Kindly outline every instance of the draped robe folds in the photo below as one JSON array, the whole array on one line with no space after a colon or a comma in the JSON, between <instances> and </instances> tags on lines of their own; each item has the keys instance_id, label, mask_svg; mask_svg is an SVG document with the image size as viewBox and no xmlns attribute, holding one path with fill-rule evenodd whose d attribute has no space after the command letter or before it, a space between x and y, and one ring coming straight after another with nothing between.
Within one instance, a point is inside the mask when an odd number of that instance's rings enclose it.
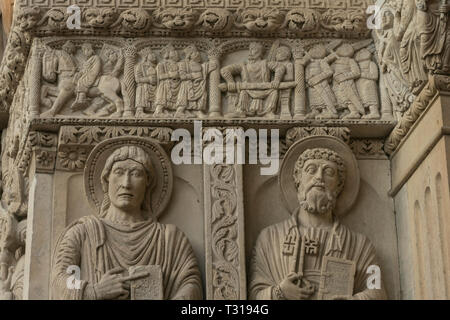
<instances>
[{"instance_id":1,"label":"draped robe folds","mask_svg":"<svg viewBox=\"0 0 450 320\"><path fill-rule=\"evenodd\" d=\"M448 44L450 41L450 33L448 30L448 17L442 20L439 10L440 1L434 1L428 5L428 12L418 10L417 17L421 42L421 54L426 63L427 68L431 70L435 70L439 68L450 68L450 45Z\"/></svg>"},{"instance_id":2,"label":"draped robe folds","mask_svg":"<svg viewBox=\"0 0 450 320\"><path fill-rule=\"evenodd\" d=\"M101 60L97 55L93 55L84 63L80 78L79 77L77 88L77 92L83 92L87 93L88 90L95 85L95 83L100 73L102 65Z\"/></svg>"},{"instance_id":3,"label":"draped robe folds","mask_svg":"<svg viewBox=\"0 0 450 320\"><path fill-rule=\"evenodd\" d=\"M383 283L380 289L367 289L367 280L370 274L366 273L369 266L374 265L379 265L376 260L374 247L365 236L351 231L339 222L335 222L335 231L315 228L313 230L298 226L295 216L283 222L272 226L263 230L257 239L252 258L250 273L249 299L276 299L272 294L274 288L278 285L294 270L296 254L289 255L283 252L283 245L287 236L297 229L299 237L312 231L320 240L318 255L305 254L304 266L303 270L304 276L315 288L314 294L309 298L317 299L323 255L354 261L356 265L353 294L355 299L386 299Z\"/></svg>"},{"instance_id":4,"label":"draped robe folds","mask_svg":"<svg viewBox=\"0 0 450 320\"><path fill-rule=\"evenodd\" d=\"M141 222L130 225L120 225L104 219L100 219L94 216L88 216L82 218L66 230L57 245L53 259L52 276L52 299L95 299L88 292L87 287L98 283L103 275L109 270L120 267L126 270L131 266L144 265L161 265L163 280L164 299L202 299L202 290L200 274L195 256L186 236L173 225L165 225L152 221ZM69 289L66 283L68 278L67 270L70 265L80 266L81 272L81 282L80 289Z\"/></svg>"}]
</instances>

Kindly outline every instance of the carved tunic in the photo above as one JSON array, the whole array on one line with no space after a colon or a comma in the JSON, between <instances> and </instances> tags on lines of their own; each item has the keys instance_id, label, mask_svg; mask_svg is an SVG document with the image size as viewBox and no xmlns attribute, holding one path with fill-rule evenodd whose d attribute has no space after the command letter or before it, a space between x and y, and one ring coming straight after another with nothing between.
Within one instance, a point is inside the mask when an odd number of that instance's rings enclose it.
<instances>
[{"instance_id":1,"label":"carved tunic","mask_svg":"<svg viewBox=\"0 0 450 320\"><path fill-rule=\"evenodd\" d=\"M137 83L136 100L136 108L143 108L152 107L155 99L156 86L157 82L157 76L155 67L150 63L141 63L136 66L135 71L135 78ZM149 111L154 111L153 109Z\"/></svg>"},{"instance_id":2,"label":"carved tunic","mask_svg":"<svg viewBox=\"0 0 450 320\"><path fill-rule=\"evenodd\" d=\"M334 107L337 103L336 99L332 90L328 82L329 78L333 76L333 72L329 64L324 60L312 60L308 65L306 69L306 81L308 85L308 93L310 105L310 109L322 109L328 107Z\"/></svg>"},{"instance_id":3,"label":"carved tunic","mask_svg":"<svg viewBox=\"0 0 450 320\"><path fill-rule=\"evenodd\" d=\"M202 294L200 274L193 251L185 235L173 225L164 225L157 222L148 221L127 225L121 225L93 216L88 216L82 218L66 230L56 248L53 262L52 277L52 294L54 299L93 299L92 290L87 290L88 286L92 286L100 280L102 275L114 268L121 267L127 270L130 266L145 265L161 265L163 275L164 299L202 299ZM66 272L70 265L81 266L81 290L68 289L66 283L68 276Z\"/></svg>"},{"instance_id":4,"label":"carved tunic","mask_svg":"<svg viewBox=\"0 0 450 320\"><path fill-rule=\"evenodd\" d=\"M334 72L333 85L333 89L336 96L337 100L341 107L345 107L349 104L360 104L360 102L354 80L360 76L360 70L358 65L354 59L342 57L339 57L333 65Z\"/></svg>"},{"instance_id":5,"label":"carved tunic","mask_svg":"<svg viewBox=\"0 0 450 320\"><path fill-rule=\"evenodd\" d=\"M294 271L296 264L297 254L293 252L289 254L283 249L287 236L297 233L301 236L307 233L315 235L319 241L318 249L316 254L305 254L303 273L306 279L316 288L310 299L317 299L323 256L329 256L354 261L356 266L353 295L360 299L382 299L386 298L383 286L380 290L366 288L369 275L365 272L370 265L378 265L376 260L374 247L366 237L360 234L353 232L339 222L335 222L334 231L315 228L308 230L297 224L296 217L294 216L287 220L264 229L259 236L255 246L251 263L249 293L250 299L275 299L272 295L273 289L290 273Z\"/></svg>"},{"instance_id":6,"label":"carved tunic","mask_svg":"<svg viewBox=\"0 0 450 320\"><path fill-rule=\"evenodd\" d=\"M378 106L378 94L377 85L376 81L378 80L378 67L373 61L367 60L359 63L360 68L361 72L361 77L357 80L356 84L358 92L364 106L365 107L374 106Z\"/></svg>"},{"instance_id":7,"label":"carved tunic","mask_svg":"<svg viewBox=\"0 0 450 320\"><path fill-rule=\"evenodd\" d=\"M229 75L239 74L243 83L266 83L271 81L271 71L275 72L273 79L275 81L281 81L282 78L285 72L285 68L282 64L275 62L269 62L266 60L261 60L257 61L250 61L243 64L235 64L222 68L222 74L228 82ZM278 93L278 89L246 89L240 91L239 99L238 103L239 109L252 115L263 115L275 111L277 105Z\"/></svg>"},{"instance_id":8,"label":"carved tunic","mask_svg":"<svg viewBox=\"0 0 450 320\"><path fill-rule=\"evenodd\" d=\"M178 66L177 62L168 60L160 62L157 66L157 75L159 82L156 94L156 106L161 106L165 109L170 110L176 110L177 108L176 104L178 96L180 89L181 82L178 70Z\"/></svg>"},{"instance_id":9,"label":"carved tunic","mask_svg":"<svg viewBox=\"0 0 450 320\"><path fill-rule=\"evenodd\" d=\"M101 69L101 59L97 55L93 55L83 64L83 68L80 74L81 74L79 81L78 79L77 92L87 92L95 83L100 73Z\"/></svg>"},{"instance_id":10,"label":"carved tunic","mask_svg":"<svg viewBox=\"0 0 450 320\"><path fill-rule=\"evenodd\" d=\"M186 60L179 63L179 67L180 77L182 81L180 90L177 102L177 106L186 108L188 110L196 111L205 110L207 97L206 82L209 65L208 63L203 64L193 61Z\"/></svg>"}]
</instances>

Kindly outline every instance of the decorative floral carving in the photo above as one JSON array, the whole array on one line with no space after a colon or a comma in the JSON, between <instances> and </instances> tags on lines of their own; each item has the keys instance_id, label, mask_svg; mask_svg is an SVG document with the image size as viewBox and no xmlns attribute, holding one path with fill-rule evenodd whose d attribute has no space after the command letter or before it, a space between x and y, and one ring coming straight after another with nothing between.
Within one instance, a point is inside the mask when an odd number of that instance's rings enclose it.
<instances>
[{"instance_id":1,"label":"decorative floral carving","mask_svg":"<svg viewBox=\"0 0 450 320\"><path fill-rule=\"evenodd\" d=\"M87 158L87 153L84 148L68 147L63 147L58 153L59 162L63 168L71 170L79 169L79 170L83 169Z\"/></svg>"},{"instance_id":2,"label":"decorative floral carving","mask_svg":"<svg viewBox=\"0 0 450 320\"><path fill-rule=\"evenodd\" d=\"M286 15L285 21L282 27L294 32L302 32L317 30L320 26L321 15L317 10L307 9L291 9Z\"/></svg>"},{"instance_id":3,"label":"decorative floral carving","mask_svg":"<svg viewBox=\"0 0 450 320\"><path fill-rule=\"evenodd\" d=\"M220 8L210 8L201 13L200 17L196 24L202 28L209 31L225 31L230 28L233 22L233 17L232 13L228 10Z\"/></svg>"},{"instance_id":4,"label":"decorative floral carving","mask_svg":"<svg viewBox=\"0 0 450 320\"><path fill-rule=\"evenodd\" d=\"M214 165L210 167L211 182L212 222L212 239L213 261L213 290L214 294L213 299L219 299L234 300L239 299L239 279L238 275L239 261L239 246L237 240L238 236L237 209L236 179L234 166L220 165Z\"/></svg>"},{"instance_id":5,"label":"decorative floral carving","mask_svg":"<svg viewBox=\"0 0 450 320\"><path fill-rule=\"evenodd\" d=\"M387 159L387 156L383 149L384 145L383 141L379 139L352 139L349 144L350 147L355 155L357 159Z\"/></svg>"},{"instance_id":6,"label":"decorative floral carving","mask_svg":"<svg viewBox=\"0 0 450 320\"><path fill-rule=\"evenodd\" d=\"M384 148L385 152L390 155L394 152L397 147L426 108L431 100L438 93L435 83L434 77L430 77L429 81L413 103L408 111L404 114L386 140Z\"/></svg>"}]
</instances>

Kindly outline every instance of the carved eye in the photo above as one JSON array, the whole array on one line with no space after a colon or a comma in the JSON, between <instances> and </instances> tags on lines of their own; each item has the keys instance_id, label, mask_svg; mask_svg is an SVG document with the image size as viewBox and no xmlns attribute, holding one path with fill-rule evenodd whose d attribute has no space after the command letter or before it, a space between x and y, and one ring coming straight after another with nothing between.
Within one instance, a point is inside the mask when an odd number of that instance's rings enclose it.
<instances>
[{"instance_id":1,"label":"carved eye","mask_svg":"<svg viewBox=\"0 0 450 320\"><path fill-rule=\"evenodd\" d=\"M352 24L360 24L361 22L361 20L357 18L352 20Z\"/></svg>"},{"instance_id":2,"label":"carved eye","mask_svg":"<svg viewBox=\"0 0 450 320\"><path fill-rule=\"evenodd\" d=\"M344 20L343 19L339 17L336 17L332 19L332 22L335 24L339 24L343 23Z\"/></svg>"},{"instance_id":3,"label":"carved eye","mask_svg":"<svg viewBox=\"0 0 450 320\"><path fill-rule=\"evenodd\" d=\"M313 174L317 171L317 167L314 165L312 164L308 166L305 170L308 174Z\"/></svg>"},{"instance_id":4,"label":"carved eye","mask_svg":"<svg viewBox=\"0 0 450 320\"><path fill-rule=\"evenodd\" d=\"M256 20L256 16L255 16L251 14L248 14L244 16L244 20Z\"/></svg>"},{"instance_id":5,"label":"carved eye","mask_svg":"<svg viewBox=\"0 0 450 320\"><path fill-rule=\"evenodd\" d=\"M113 172L114 174L118 176L122 176L124 174L124 170L121 168L116 168Z\"/></svg>"},{"instance_id":6,"label":"carved eye","mask_svg":"<svg viewBox=\"0 0 450 320\"><path fill-rule=\"evenodd\" d=\"M325 175L330 176L334 176L335 174L335 170L333 168L327 167L324 171Z\"/></svg>"},{"instance_id":7,"label":"carved eye","mask_svg":"<svg viewBox=\"0 0 450 320\"><path fill-rule=\"evenodd\" d=\"M143 174L142 170L133 170L131 173L132 176L135 177L142 177L143 175Z\"/></svg>"}]
</instances>

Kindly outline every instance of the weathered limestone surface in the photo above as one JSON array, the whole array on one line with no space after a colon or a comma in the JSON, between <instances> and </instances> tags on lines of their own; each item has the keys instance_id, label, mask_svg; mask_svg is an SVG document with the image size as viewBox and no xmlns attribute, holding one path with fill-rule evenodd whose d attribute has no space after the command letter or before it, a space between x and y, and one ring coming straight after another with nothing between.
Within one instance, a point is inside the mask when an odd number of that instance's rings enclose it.
<instances>
[{"instance_id":1,"label":"weathered limestone surface","mask_svg":"<svg viewBox=\"0 0 450 320\"><path fill-rule=\"evenodd\" d=\"M72 0L46 1L37 0L1 1L4 48L0 72L1 181L0 230L0 299L450 299L450 245L449 136L450 130L450 5L440 0L385 0L377 16L365 13L372 0L238 1L109 1L91 0L80 3L79 22L66 11ZM215 149L217 141L227 141L234 151L245 146L244 160L236 152L230 160ZM277 164L270 176L261 174L274 160ZM380 267L381 276L370 282L372 271ZM236 132L246 134L248 141L235 136ZM200 150L215 150L205 158Z\"/></svg>"}]
</instances>

